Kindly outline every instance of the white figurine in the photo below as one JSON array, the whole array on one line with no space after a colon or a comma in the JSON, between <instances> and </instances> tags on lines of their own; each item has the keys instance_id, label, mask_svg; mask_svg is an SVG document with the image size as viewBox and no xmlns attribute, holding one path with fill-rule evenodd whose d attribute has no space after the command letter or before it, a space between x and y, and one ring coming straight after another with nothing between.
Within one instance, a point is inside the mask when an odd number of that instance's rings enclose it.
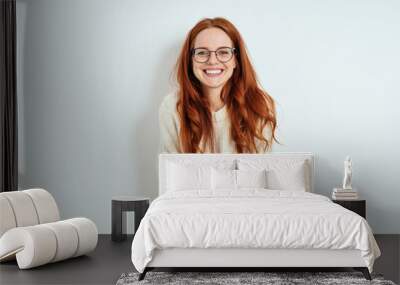
<instances>
[{"instance_id":1,"label":"white figurine","mask_svg":"<svg viewBox=\"0 0 400 285\"><path fill-rule=\"evenodd\" d=\"M352 161L350 157L351 156L347 156L345 161L344 162L344 170L343 189L346 190L352 190L351 182L352 178Z\"/></svg>"}]
</instances>

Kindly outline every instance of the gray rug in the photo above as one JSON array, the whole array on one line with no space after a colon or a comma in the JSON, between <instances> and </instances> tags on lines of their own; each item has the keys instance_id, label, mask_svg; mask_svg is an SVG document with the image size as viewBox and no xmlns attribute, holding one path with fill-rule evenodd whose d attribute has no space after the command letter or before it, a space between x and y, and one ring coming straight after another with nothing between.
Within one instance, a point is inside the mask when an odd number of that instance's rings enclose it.
<instances>
[{"instance_id":1,"label":"gray rug","mask_svg":"<svg viewBox=\"0 0 400 285\"><path fill-rule=\"evenodd\" d=\"M372 274L373 281L366 280L361 272L154 272L150 271L146 275L145 279L141 281L137 281L139 273L123 273L115 285L137 285L153 284L162 285L166 284L177 285L196 284L231 285L238 284L242 285L251 284L283 285L302 284L327 284L331 285L364 284L395 285L394 282L383 279L382 275L378 275Z\"/></svg>"}]
</instances>

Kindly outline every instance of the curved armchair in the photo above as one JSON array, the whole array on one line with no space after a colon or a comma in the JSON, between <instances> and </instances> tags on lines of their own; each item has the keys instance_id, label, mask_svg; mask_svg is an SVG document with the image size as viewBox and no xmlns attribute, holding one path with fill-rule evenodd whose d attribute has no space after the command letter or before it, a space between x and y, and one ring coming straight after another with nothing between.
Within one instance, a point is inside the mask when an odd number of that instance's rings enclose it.
<instances>
[{"instance_id":1,"label":"curved armchair","mask_svg":"<svg viewBox=\"0 0 400 285\"><path fill-rule=\"evenodd\" d=\"M28 189L30 190L7 192L0 193L0 262L16 259L20 269L27 269L45 264L83 255L95 249L98 237L98 233L96 225L90 220L86 218L76 218L60 221L59 211L56 202L50 193L43 189Z\"/></svg>"}]
</instances>

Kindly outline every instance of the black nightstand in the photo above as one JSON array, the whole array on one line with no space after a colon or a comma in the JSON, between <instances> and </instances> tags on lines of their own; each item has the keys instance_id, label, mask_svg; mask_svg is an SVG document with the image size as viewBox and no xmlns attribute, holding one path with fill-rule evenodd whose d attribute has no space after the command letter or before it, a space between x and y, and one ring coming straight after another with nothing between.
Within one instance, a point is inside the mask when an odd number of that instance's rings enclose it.
<instances>
[{"instance_id":1,"label":"black nightstand","mask_svg":"<svg viewBox=\"0 0 400 285\"><path fill-rule=\"evenodd\" d=\"M332 200L333 202L338 204L345 208L350 210L356 213L364 218L366 218L366 200L356 199L358 200Z\"/></svg>"},{"instance_id":2,"label":"black nightstand","mask_svg":"<svg viewBox=\"0 0 400 285\"><path fill-rule=\"evenodd\" d=\"M148 208L150 199L149 198L129 196L118 196L112 198L112 232L111 236L113 241L122 241L127 238L126 231L126 211L134 211L135 215L135 232L137 231L138 227Z\"/></svg>"}]
</instances>

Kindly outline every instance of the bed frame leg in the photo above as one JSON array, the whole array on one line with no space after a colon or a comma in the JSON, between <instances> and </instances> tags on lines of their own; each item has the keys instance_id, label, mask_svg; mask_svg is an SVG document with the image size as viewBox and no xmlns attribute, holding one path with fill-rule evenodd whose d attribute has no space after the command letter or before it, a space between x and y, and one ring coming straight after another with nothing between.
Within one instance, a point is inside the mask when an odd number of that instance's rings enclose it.
<instances>
[{"instance_id":1,"label":"bed frame leg","mask_svg":"<svg viewBox=\"0 0 400 285\"><path fill-rule=\"evenodd\" d=\"M367 267L357 267L353 269L356 269L354 270L360 271L362 272L366 280L372 280L371 276Z\"/></svg>"},{"instance_id":2,"label":"bed frame leg","mask_svg":"<svg viewBox=\"0 0 400 285\"><path fill-rule=\"evenodd\" d=\"M146 267L143 272L139 274L138 281L140 281L144 279L146 274L148 270L148 268Z\"/></svg>"}]
</instances>

